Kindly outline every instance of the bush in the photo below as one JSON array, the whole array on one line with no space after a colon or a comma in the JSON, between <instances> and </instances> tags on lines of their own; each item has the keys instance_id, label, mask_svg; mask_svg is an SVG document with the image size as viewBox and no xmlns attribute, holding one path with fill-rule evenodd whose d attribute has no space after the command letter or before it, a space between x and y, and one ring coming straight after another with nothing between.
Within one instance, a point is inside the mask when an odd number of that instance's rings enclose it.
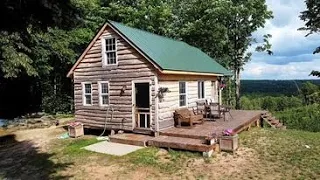
<instances>
[{"instance_id":1,"label":"bush","mask_svg":"<svg viewBox=\"0 0 320 180\"><path fill-rule=\"evenodd\" d=\"M260 109L272 111L272 112L277 111L282 111L288 109L302 106L303 104L302 100L297 97L292 96L292 97L281 96L277 97L268 96L262 97L251 97L243 96L240 101L241 107L242 109L249 110L260 110Z\"/></svg>"},{"instance_id":2,"label":"bush","mask_svg":"<svg viewBox=\"0 0 320 180\"><path fill-rule=\"evenodd\" d=\"M314 132L320 132L320 105L318 104L314 104L312 105L304 106L297 108L288 109L283 111L277 112L275 114L277 118L281 119L288 128L292 129L296 129L309 131Z\"/></svg>"}]
</instances>

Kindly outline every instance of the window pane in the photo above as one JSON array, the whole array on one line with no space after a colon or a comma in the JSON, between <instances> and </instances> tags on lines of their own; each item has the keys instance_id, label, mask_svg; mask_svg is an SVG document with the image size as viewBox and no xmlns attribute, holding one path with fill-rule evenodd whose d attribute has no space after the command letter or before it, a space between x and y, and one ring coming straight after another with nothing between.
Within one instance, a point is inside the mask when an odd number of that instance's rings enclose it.
<instances>
[{"instance_id":1,"label":"window pane","mask_svg":"<svg viewBox=\"0 0 320 180\"><path fill-rule=\"evenodd\" d=\"M180 95L179 98L180 102L180 106L186 106L186 95Z\"/></svg>"},{"instance_id":2,"label":"window pane","mask_svg":"<svg viewBox=\"0 0 320 180\"><path fill-rule=\"evenodd\" d=\"M85 84L85 93L91 93L91 84Z\"/></svg>"},{"instance_id":3,"label":"window pane","mask_svg":"<svg viewBox=\"0 0 320 180\"><path fill-rule=\"evenodd\" d=\"M204 95L205 92L203 91L205 91L204 82L201 82L201 98L205 98Z\"/></svg>"},{"instance_id":4,"label":"window pane","mask_svg":"<svg viewBox=\"0 0 320 180\"><path fill-rule=\"evenodd\" d=\"M142 127L142 128L146 127L145 121L146 115L144 114L140 114L140 127Z\"/></svg>"},{"instance_id":5,"label":"window pane","mask_svg":"<svg viewBox=\"0 0 320 180\"><path fill-rule=\"evenodd\" d=\"M101 83L101 93L108 93L108 83Z\"/></svg>"},{"instance_id":6,"label":"window pane","mask_svg":"<svg viewBox=\"0 0 320 180\"><path fill-rule=\"evenodd\" d=\"M204 86L204 82L203 81L199 81L198 84L198 98L200 99L205 98L204 95L204 89L205 91Z\"/></svg>"},{"instance_id":7,"label":"window pane","mask_svg":"<svg viewBox=\"0 0 320 180\"><path fill-rule=\"evenodd\" d=\"M91 95L85 95L85 101L86 103L84 104L92 104L91 99Z\"/></svg>"},{"instance_id":8,"label":"window pane","mask_svg":"<svg viewBox=\"0 0 320 180\"><path fill-rule=\"evenodd\" d=\"M109 96L107 95L102 95L102 104L105 105L109 104Z\"/></svg>"},{"instance_id":9,"label":"window pane","mask_svg":"<svg viewBox=\"0 0 320 180\"><path fill-rule=\"evenodd\" d=\"M150 128L150 114L147 114L147 128Z\"/></svg>"},{"instance_id":10,"label":"window pane","mask_svg":"<svg viewBox=\"0 0 320 180\"><path fill-rule=\"evenodd\" d=\"M186 83L184 82L179 82L179 93L186 93Z\"/></svg>"},{"instance_id":11,"label":"window pane","mask_svg":"<svg viewBox=\"0 0 320 180\"><path fill-rule=\"evenodd\" d=\"M116 64L116 52L107 52L107 63L110 64Z\"/></svg>"},{"instance_id":12,"label":"window pane","mask_svg":"<svg viewBox=\"0 0 320 180\"><path fill-rule=\"evenodd\" d=\"M115 51L116 49L116 39L114 38L110 38L112 39L106 39L105 43L106 41L106 51Z\"/></svg>"}]
</instances>

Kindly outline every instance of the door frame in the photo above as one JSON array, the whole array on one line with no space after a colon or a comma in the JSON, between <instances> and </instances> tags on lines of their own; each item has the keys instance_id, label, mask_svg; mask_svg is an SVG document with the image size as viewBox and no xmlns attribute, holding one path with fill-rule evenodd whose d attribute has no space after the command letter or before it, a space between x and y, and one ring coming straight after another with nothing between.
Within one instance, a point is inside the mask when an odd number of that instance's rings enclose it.
<instances>
[{"instance_id":1,"label":"door frame","mask_svg":"<svg viewBox=\"0 0 320 180\"><path fill-rule=\"evenodd\" d=\"M150 128L142 128L144 129L148 129L152 130L151 124L153 123L152 114L152 89L151 84L152 86L152 81L149 79L141 79L137 80L132 80L132 130L136 129L137 128L139 129L140 127L136 127L135 124L136 126L135 109L136 102L135 93L135 84L138 83L148 83L149 85L149 105L150 121Z\"/></svg>"}]
</instances>

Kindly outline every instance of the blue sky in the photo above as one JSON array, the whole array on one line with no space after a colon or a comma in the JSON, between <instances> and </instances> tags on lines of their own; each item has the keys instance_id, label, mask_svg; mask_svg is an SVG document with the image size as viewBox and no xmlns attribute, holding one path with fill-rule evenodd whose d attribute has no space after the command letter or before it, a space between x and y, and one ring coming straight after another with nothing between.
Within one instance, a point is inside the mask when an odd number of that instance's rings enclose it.
<instances>
[{"instance_id":1,"label":"blue sky","mask_svg":"<svg viewBox=\"0 0 320 180\"><path fill-rule=\"evenodd\" d=\"M320 70L320 54L314 55L312 53L315 48L320 45L320 35L317 34L306 37L307 32L303 31L298 31L297 29L304 26L304 22L299 19L300 12L306 8L303 0L267 0L268 8L273 11L274 19L267 22L265 28L259 29L255 34L256 37L260 37L265 34L272 34L271 44L274 55L270 56L263 53L254 53L251 61L244 66L244 70L241 79L311 79L315 77L308 76L312 70Z\"/></svg>"}]
</instances>

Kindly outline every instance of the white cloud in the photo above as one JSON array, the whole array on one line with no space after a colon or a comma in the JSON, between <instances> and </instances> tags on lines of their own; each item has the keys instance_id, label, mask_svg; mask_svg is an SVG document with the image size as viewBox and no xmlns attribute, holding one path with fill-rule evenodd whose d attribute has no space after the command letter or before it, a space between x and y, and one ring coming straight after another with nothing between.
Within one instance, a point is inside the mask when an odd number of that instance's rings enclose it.
<instances>
[{"instance_id":1,"label":"white cloud","mask_svg":"<svg viewBox=\"0 0 320 180\"><path fill-rule=\"evenodd\" d=\"M244 79L315 79L315 77L309 76L310 73L312 68L316 67L320 67L320 59L316 59L316 60L309 62L292 62L285 65L281 65L269 64L261 62L257 63L253 62L249 62L245 67L245 69L242 75L243 80Z\"/></svg>"},{"instance_id":2,"label":"white cloud","mask_svg":"<svg viewBox=\"0 0 320 180\"><path fill-rule=\"evenodd\" d=\"M244 67L243 78L248 79L298 79L311 78L307 75L314 69L320 68L320 55L312 55L313 49L320 45L320 36L316 34L305 38L306 32L296 30L305 25L299 18L300 13L306 8L303 0L267 0L268 7L273 11L274 19L267 22L265 28L259 30L254 34L258 38L265 34L272 34L271 44L274 55L270 56L259 53L254 53L252 57L252 61L250 62Z\"/></svg>"}]
</instances>

